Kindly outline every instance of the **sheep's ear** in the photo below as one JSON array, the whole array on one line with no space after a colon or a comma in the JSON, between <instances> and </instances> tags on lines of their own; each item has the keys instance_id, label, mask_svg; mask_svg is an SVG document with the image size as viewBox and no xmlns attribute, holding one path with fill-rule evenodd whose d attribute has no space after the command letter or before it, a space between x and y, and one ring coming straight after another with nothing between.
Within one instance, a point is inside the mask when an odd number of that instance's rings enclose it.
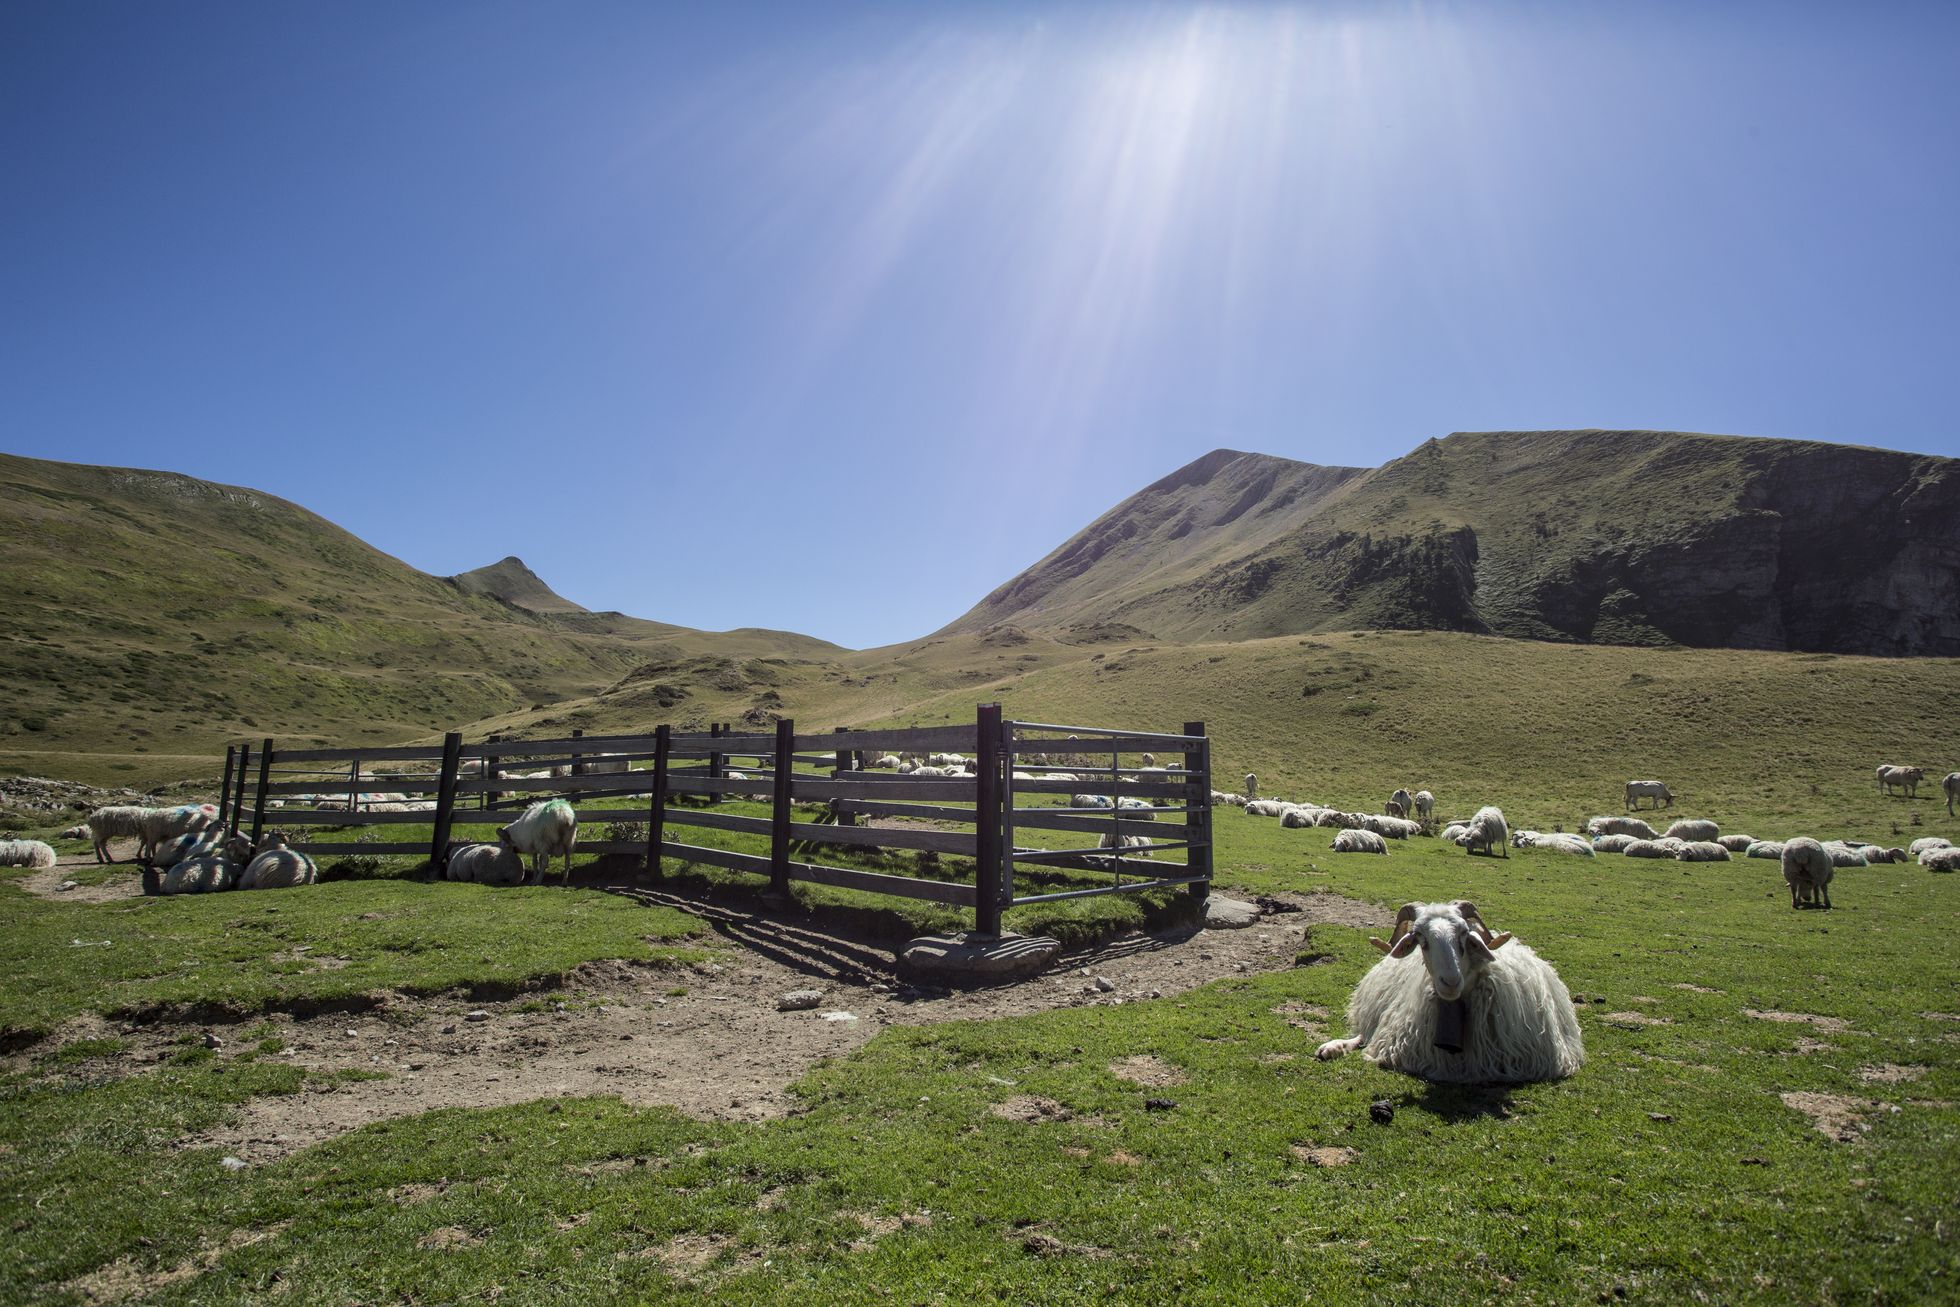
<instances>
[{"instance_id":1,"label":"sheep's ear","mask_svg":"<svg viewBox=\"0 0 1960 1307\"><path fill-rule=\"evenodd\" d=\"M1388 951L1388 956L1396 958L1404 958L1417 946L1418 938L1412 931L1401 936Z\"/></svg>"}]
</instances>

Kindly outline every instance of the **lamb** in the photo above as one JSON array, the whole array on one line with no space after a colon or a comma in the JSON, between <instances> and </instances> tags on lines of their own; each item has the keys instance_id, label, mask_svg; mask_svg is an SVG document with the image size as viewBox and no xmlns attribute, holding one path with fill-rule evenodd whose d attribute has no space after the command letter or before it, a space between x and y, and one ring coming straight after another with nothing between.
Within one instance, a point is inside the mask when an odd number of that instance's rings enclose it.
<instances>
[{"instance_id":1,"label":"lamb","mask_svg":"<svg viewBox=\"0 0 1960 1307\"><path fill-rule=\"evenodd\" d=\"M1382 836L1372 831L1357 829L1346 829L1338 832L1333 840L1332 851L1338 853L1364 853L1387 854L1386 842Z\"/></svg>"},{"instance_id":2,"label":"lamb","mask_svg":"<svg viewBox=\"0 0 1960 1307\"><path fill-rule=\"evenodd\" d=\"M314 884L317 880L317 867L311 858L304 853L287 848L284 835L272 834L262 840L257 854L249 860L239 878L237 887L242 890L264 890L290 888Z\"/></svg>"},{"instance_id":3,"label":"lamb","mask_svg":"<svg viewBox=\"0 0 1960 1307\"><path fill-rule=\"evenodd\" d=\"M1950 817L1955 815L1956 802L1960 802L1960 770L1948 774L1943 778L1942 787L1945 797L1947 810Z\"/></svg>"},{"instance_id":4,"label":"lamb","mask_svg":"<svg viewBox=\"0 0 1960 1307\"><path fill-rule=\"evenodd\" d=\"M1143 767L1147 769L1156 767L1156 763L1153 753L1146 752L1141 755L1141 762Z\"/></svg>"},{"instance_id":5,"label":"lamb","mask_svg":"<svg viewBox=\"0 0 1960 1307\"><path fill-rule=\"evenodd\" d=\"M1596 853L1623 853L1627 847L1636 841L1636 837L1629 834L1609 834L1593 837L1592 846Z\"/></svg>"},{"instance_id":6,"label":"lamb","mask_svg":"<svg viewBox=\"0 0 1960 1307\"><path fill-rule=\"evenodd\" d=\"M1514 832L1511 842L1513 846L1528 849L1540 849L1573 854L1586 857L1594 857L1594 846L1582 836L1563 832L1543 833L1532 831Z\"/></svg>"},{"instance_id":7,"label":"lamb","mask_svg":"<svg viewBox=\"0 0 1960 1307\"><path fill-rule=\"evenodd\" d=\"M1925 775L1924 769L1917 766L1900 766L1886 765L1876 768L1878 785L1882 793L1890 794L1894 788L1902 788L1909 798L1916 797L1916 788Z\"/></svg>"},{"instance_id":8,"label":"lamb","mask_svg":"<svg viewBox=\"0 0 1960 1307\"><path fill-rule=\"evenodd\" d=\"M1653 807L1672 806L1675 797L1664 783L1653 780L1631 780L1626 783L1624 791L1624 806L1629 811L1637 809L1640 799L1649 799Z\"/></svg>"},{"instance_id":9,"label":"lamb","mask_svg":"<svg viewBox=\"0 0 1960 1307\"><path fill-rule=\"evenodd\" d=\"M0 866L19 867L41 870L52 868L57 865L57 854L51 846L41 841L28 839L0 840Z\"/></svg>"},{"instance_id":10,"label":"lamb","mask_svg":"<svg viewBox=\"0 0 1960 1307\"><path fill-rule=\"evenodd\" d=\"M1622 851L1625 856L1635 858L1672 859L1687 842L1678 839L1664 837L1656 840L1637 840L1625 847Z\"/></svg>"},{"instance_id":11,"label":"lamb","mask_svg":"<svg viewBox=\"0 0 1960 1307\"><path fill-rule=\"evenodd\" d=\"M1915 859L1928 850L1933 849L1952 847L1951 841L1944 837L1925 837L1912 841L1908 851L1910 856Z\"/></svg>"},{"instance_id":12,"label":"lamb","mask_svg":"<svg viewBox=\"0 0 1960 1307\"><path fill-rule=\"evenodd\" d=\"M1393 799L1391 799L1384 804L1384 813L1389 816L1397 818L1404 818L1407 814L1407 808Z\"/></svg>"},{"instance_id":13,"label":"lamb","mask_svg":"<svg viewBox=\"0 0 1960 1307\"><path fill-rule=\"evenodd\" d=\"M1414 796L1414 815L1419 822L1426 824L1431 820L1434 802L1434 796L1428 790L1419 790Z\"/></svg>"},{"instance_id":14,"label":"lamb","mask_svg":"<svg viewBox=\"0 0 1960 1307\"><path fill-rule=\"evenodd\" d=\"M1244 808L1245 815L1261 817L1281 817L1289 805L1277 800L1264 800L1252 799L1247 802Z\"/></svg>"},{"instance_id":15,"label":"lamb","mask_svg":"<svg viewBox=\"0 0 1960 1307\"><path fill-rule=\"evenodd\" d=\"M1676 860L1686 862L1713 862L1730 860L1730 851L1721 844L1713 841L1686 841L1675 853Z\"/></svg>"},{"instance_id":16,"label":"lamb","mask_svg":"<svg viewBox=\"0 0 1960 1307\"><path fill-rule=\"evenodd\" d=\"M110 840L116 838L134 838L143 841L143 819L150 809L138 806L119 805L97 808L86 820L97 863L114 864L109 848ZM146 845L139 852L148 852Z\"/></svg>"},{"instance_id":17,"label":"lamb","mask_svg":"<svg viewBox=\"0 0 1960 1307\"><path fill-rule=\"evenodd\" d=\"M1745 852L1746 857L1780 861L1786 848L1785 841L1759 841L1750 845Z\"/></svg>"},{"instance_id":18,"label":"lamb","mask_svg":"<svg viewBox=\"0 0 1960 1307\"><path fill-rule=\"evenodd\" d=\"M1743 834L1730 834L1721 836L1715 841L1732 853L1744 853L1750 845L1758 842L1755 837Z\"/></svg>"},{"instance_id":19,"label":"lamb","mask_svg":"<svg viewBox=\"0 0 1960 1307\"><path fill-rule=\"evenodd\" d=\"M1787 842L1781 858L1782 874L1790 890L1792 909L1798 909L1805 903L1827 909L1831 908L1828 887L1834 877L1834 860L1819 842L1807 837L1798 837Z\"/></svg>"},{"instance_id":20,"label":"lamb","mask_svg":"<svg viewBox=\"0 0 1960 1307\"><path fill-rule=\"evenodd\" d=\"M1642 819L1620 816L1596 816L1589 819L1584 828L1584 833L1590 836L1613 835L1629 835L1638 839L1651 840L1660 838L1659 833L1648 823Z\"/></svg>"},{"instance_id":21,"label":"lamb","mask_svg":"<svg viewBox=\"0 0 1960 1307\"><path fill-rule=\"evenodd\" d=\"M1683 819L1672 823L1663 834L1663 838L1675 839L1687 842L1711 842L1719 839L1720 829L1715 821L1703 819Z\"/></svg>"},{"instance_id":22,"label":"lamb","mask_svg":"<svg viewBox=\"0 0 1960 1307\"><path fill-rule=\"evenodd\" d=\"M1490 856L1502 849L1502 856L1508 859L1508 845L1509 827L1501 810L1494 806L1486 806L1479 809L1455 842L1465 848L1468 853L1474 854L1481 848L1486 856Z\"/></svg>"},{"instance_id":23,"label":"lamb","mask_svg":"<svg viewBox=\"0 0 1960 1307\"><path fill-rule=\"evenodd\" d=\"M1314 1056L1329 1061L1359 1048L1379 1067L1432 1081L1464 1083L1524 1083L1562 1078L1578 1072L1585 1055L1571 996L1552 966L1508 933L1492 934L1473 903L1461 899L1452 903L1405 904L1398 913L1391 941L1370 940L1387 955L1361 978L1349 1003L1348 1024L1357 1034L1320 1044Z\"/></svg>"},{"instance_id":24,"label":"lamb","mask_svg":"<svg viewBox=\"0 0 1960 1307\"><path fill-rule=\"evenodd\" d=\"M1947 872L1960 871L1960 848L1945 847L1927 850L1919 855L1918 864L1932 872Z\"/></svg>"},{"instance_id":25,"label":"lamb","mask_svg":"<svg viewBox=\"0 0 1960 1307\"><path fill-rule=\"evenodd\" d=\"M446 862L445 875L448 880L496 886L513 886L525 883L527 876L523 860L507 835L500 831L497 844L471 844L451 849Z\"/></svg>"},{"instance_id":26,"label":"lamb","mask_svg":"<svg viewBox=\"0 0 1960 1307\"><path fill-rule=\"evenodd\" d=\"M565 881L569 883L570 867L577 840L577 814L566 800L553 799L531 805L517 821L498 829L499 838L518 851L532 857L532 874L527 883L540 884L552 856L562 856Z\"/></svg>"},{"instance_id":27,"label":"lamb","mask_svg":"<svg viewBox=\"0 0 1960 1307\"><path fill-rule=\"evenodd\" d=\"M1248 772L1244 778L1243 786L1244 792L1248 799L1252 800L1257 798L1257 779L1256 774Z\"/></svg>"}]
</instances>

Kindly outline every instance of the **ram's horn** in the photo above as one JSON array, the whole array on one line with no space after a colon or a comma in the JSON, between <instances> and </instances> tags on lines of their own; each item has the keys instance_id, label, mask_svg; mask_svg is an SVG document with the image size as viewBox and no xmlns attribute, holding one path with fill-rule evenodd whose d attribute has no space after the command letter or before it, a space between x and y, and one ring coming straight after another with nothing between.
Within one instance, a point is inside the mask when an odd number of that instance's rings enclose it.
<instances>
[{"instance_id":1,"label":"ram's horn","mask_svg":"<svg viewBox=\"0 0 1960 1307\"><path fill-rule=\"evenodd\" d=\"M1501 932L1493 934L1479 913L1474 903L1466 900L1456 900L1452 905L1480 937L1487 947L1494 950L1509 942L1514 936L1508 932Z\"/></svg>"},{"instance_id":2,"label":"ram's horn","mask_svg":"<svg viewBox=\"0 0 1960 1307\"><path fill-rule=\"evenodd\" d=\"M1398 913L1390 939L1386 941L1371 936L1370 942L1385 953L1391 950L1396 942L1406 933L1419 914L1420 905L1414 902L1404 903Z\"/></svg>"}]
</instances>

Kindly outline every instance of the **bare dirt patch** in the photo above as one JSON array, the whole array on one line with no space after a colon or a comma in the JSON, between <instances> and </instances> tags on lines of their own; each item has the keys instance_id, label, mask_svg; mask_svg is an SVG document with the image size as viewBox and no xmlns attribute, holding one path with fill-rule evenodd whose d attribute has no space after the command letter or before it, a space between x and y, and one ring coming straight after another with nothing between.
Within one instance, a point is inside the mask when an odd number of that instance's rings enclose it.
<instances>
[{"instance_id":1,"label":"bare dirt patch","mask_svg":"<svg viewBox=\"0 0 1960 1307\"><path fill-rule=\"evenodd\" d=\"M1642 1013L1631 1011L1606 1013L1598 1019L1604 1022L1629 1028L1638 1028L1651 1026L1672 1024L1671 1019L1664 1017L1655 1017Z\"/></svg>"},{"instance_id":2,"label":"bare dirt patch","mask_svg":"<svg viewBox=\"0 0 1960 1307\"><path fill-rule=\"evenodd\" d=\"M1188 1078L1180 1069L1152 1055L1140 1054L1111 1062L1107 1068L1113 1076L1144 1086L1156 1088L1182 1085Z\"/></svg>"},{"instance_id":3,"label":"bare dirt patch","mask_svg":"<svg viewBox=\"0 0 1960 1307\"><path fill-rule=\"evenodd\" d=\"M1885 1105L1874 1100L1808 1091L1791 1091L1780 1094L1781 1101L1787 1106L1806 1115L1816 1129L1836 1142L1851 1143L1871 1127L1867 1115L1884 1109Z\"/></svg>"},{"instance_id":4,"label":"bare dirt patch","mask_svg":"<svg viewBox=\"0 0 1960 1307\"><path fill-rule=\"evenodd\" d=\"M93 871L99 866L92 851L59 854L55 867L30 873L15 882L23 889L40 897L76 903L100 903L140 898L142 890L140 869L133 864L139 845L137 840L130 839L110 842L110 851L117 865L110 869L111 878L100 884L77 883L67 890L60 889L63 884L77 879L76 873L85 870Z\"/></svg>"},{"instance_id":5,"label":"bare dirt patch","mask_svg":"<svg viewBox=\"0 0 1960 1307\"><path fill-rule=\"evenodd\" d=\"M179 1141L186 1147L213 1147L252 1162L269 1160L369 1123L450 1106L489 1107L567 1096L614 1095L633 1105L667 1105L706 1119L754 1120L780 1116L794 1105L787 1087L819 1060L849 1053L887 1027L1003 1017L1064 1007L1118 1005L1182 992L1225 977L1290 968L1319 912L1355 911L1335 895L1296 896L1304 911L1270 916L1245 929L1129 935L1059 956L1047 973L1016 984L964 989L912 985L898 976L890 945L802 917L774 917L739 907L637 892L703 918L725 945L713 960L687 969L652 969L616 962L588 963L560 990L500 1003L387 995L378 1009L355 1016L266 1017L285 1050L272 1056L317 1074L297 1096L248 1101L226 1126ZM117 1062L124 1071L137 1071L176 1052L178 1035L203 1027L158 1023L122 1032L130 1047ZM778 1012L775 1001L787 991L823 988L820 1010ZM381 1073L381 1079L331 1083L330 1073L347 1069ZM1083 971L1115 982L1108 993L1084 984ZM229 1058L247 1043L227 1035L218 1055ZM834 1011L850 1012L856 1021L824 1020Z\"/></svg>"},{"instance_id":6,"label":"bare dirt patch","mask_svg":"<svg viewBox=\"0 0 1960 1307\"><path fill-rule=\"evenodd\" d=\"M1837 1046L1826 1041L1816 1039L1806 1036L1798 1038L1791 1051L1795 1055L1805 1056L1834 1050Z\"/></svg>"},{"instance_id":7,"label":"bare dirt patch","mask_svg":"<svg viewBox=\"0 0 1960 1307\"><path fill-rule=\"evenodd\" d=\"M201 1276L214 1268L226 1253L261 1242L283 1232L290 1222L281 1222L268 1228L234 1230L224 1240L204 1245L196 1254L174 1267L160 1270L143 1268L132 1258L121 1258L62 1287L89 1303L114 1303L148 1296L163 1288Z\"/></svg>"},{"instance_id":8,"label":"bare dirt patch","mask_svg":"<svg viewBox=\"0 0 1960 1307\"><path fill-rule=\"evenodd\" d=\"M1880 1084L1899 1083L1916 1079L1925 1074L1926 1067L1882 1063L1859 1067L1858 1075L1865 1083Z\"/></svg>"},{"instance_id":9,"label":"bare dirt patch","mask_svg":"<svg viewBox=\"0 0 1960 1307\"><path fill-rule=\"evenodd\" d=\"M1675 989L1704 994L1721 994L1721 990L1685 982L1679 982L1672 985Z\"/></svg>"},{"instance_id":10,"label":"bare dirt patch","mask_svg":"<svg viewBox=\"0 0 1960 1307\"><path fill-rule=\"evenodd\" d=\"M992 1105L990 1112L1000 1119L1025 1123L1064 1122L1074 1118L1072 1110L1049 1098L1032 1095L1019 1095Z\"/></svg>"},{"instance_id":11,"label":"bare dirt patch","mask_svg":"<svg viewBox=\"0 0 1960 1307\"><path fill-rule=\"evenodd\" d=\"M1292 1155L1313 1166L1322 1168L1346 1166L1357 1160L1361 1154L1352 1148L1342 1146L1324 1147L1309 1144L1291 1145Z\"/></svg>"},{"instance_id":12,"label":"bare dirt patch","mask_svg":"<svg viewBox=\"0 0 1960 1307\"><path fill-rule=\"evenodd\" d=\"M1809 1014L1767 1010L1744 1009L1744 1014L1755 1019L1774 1022L1808 1024L1826 1033L1845 1033L1849 1028L1848 1022L1840 1018Z\"/></svg>"}]
</instances>

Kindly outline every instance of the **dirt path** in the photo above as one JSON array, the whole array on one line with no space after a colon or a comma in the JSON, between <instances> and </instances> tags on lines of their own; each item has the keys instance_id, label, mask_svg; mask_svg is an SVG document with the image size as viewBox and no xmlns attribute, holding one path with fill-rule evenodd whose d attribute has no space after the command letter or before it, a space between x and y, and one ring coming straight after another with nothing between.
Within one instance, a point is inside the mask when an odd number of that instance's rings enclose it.
<instances>
[{"instance_id":1,"label":"dirt path","mask_svg":"<svg viewBox=\"0 0 1960 1307\"><path fill-rule=\"evenodd\" d=\"M252 1100L228 1126L181 1142L259 1162L373 1122L451 1106L497 1106L560 1096L615 1095L635 1105L669 1105L702 1118L754 1120L781 1115L792 1105L786 1089L819 1059L850 1052L887 1027L1007 1016L1071 1006L1112 1005L1179 993L1223 977L1291 967L1312 923L1379 924L1383 908L1331 895L1288 896L1302 910L1269 915L1245 929L1128 936L1063 956L1047 973L1017 984L967 990L915 987L897 978L889 946L801 920L782 920L731 907L648 895L705 919L727 945L716 960L680 971L606 962L587 964L566 989L501 1003L392 997L380 1011L358 1017L268 1018L285 1050L276 1056L308 1071L366 1070L387 1078L311 1087L296 1096ZM92 1018L63 1029L61 1041L120 1032L130 1048L91 1072L139 1072L170 1057L186 1029L210 1030L226 1058L250 1046L240 1028L152 1025L117 1032ZM807 988L826 991L815 1010L778 1012L779 996Z\"/></svg>"},{"instance_id":2,"label":"dirt path","mask_svg":"<svg viewBox=\"0 0 1960 1307\"><path fill-rule=\"evenodd\" d=\"M138 898L142 890L140 869L133 863L140 843L133 839L111 841L110 851L116 862L116 877L102 884L74 884L64 891L61 885L75 880L75 873L85 868L92 869L98 866L92 851L59 854L54 868L31 873L16 882L22 889L39 896L66 901L96 903Z\"/></svg>"}]
</instances>

